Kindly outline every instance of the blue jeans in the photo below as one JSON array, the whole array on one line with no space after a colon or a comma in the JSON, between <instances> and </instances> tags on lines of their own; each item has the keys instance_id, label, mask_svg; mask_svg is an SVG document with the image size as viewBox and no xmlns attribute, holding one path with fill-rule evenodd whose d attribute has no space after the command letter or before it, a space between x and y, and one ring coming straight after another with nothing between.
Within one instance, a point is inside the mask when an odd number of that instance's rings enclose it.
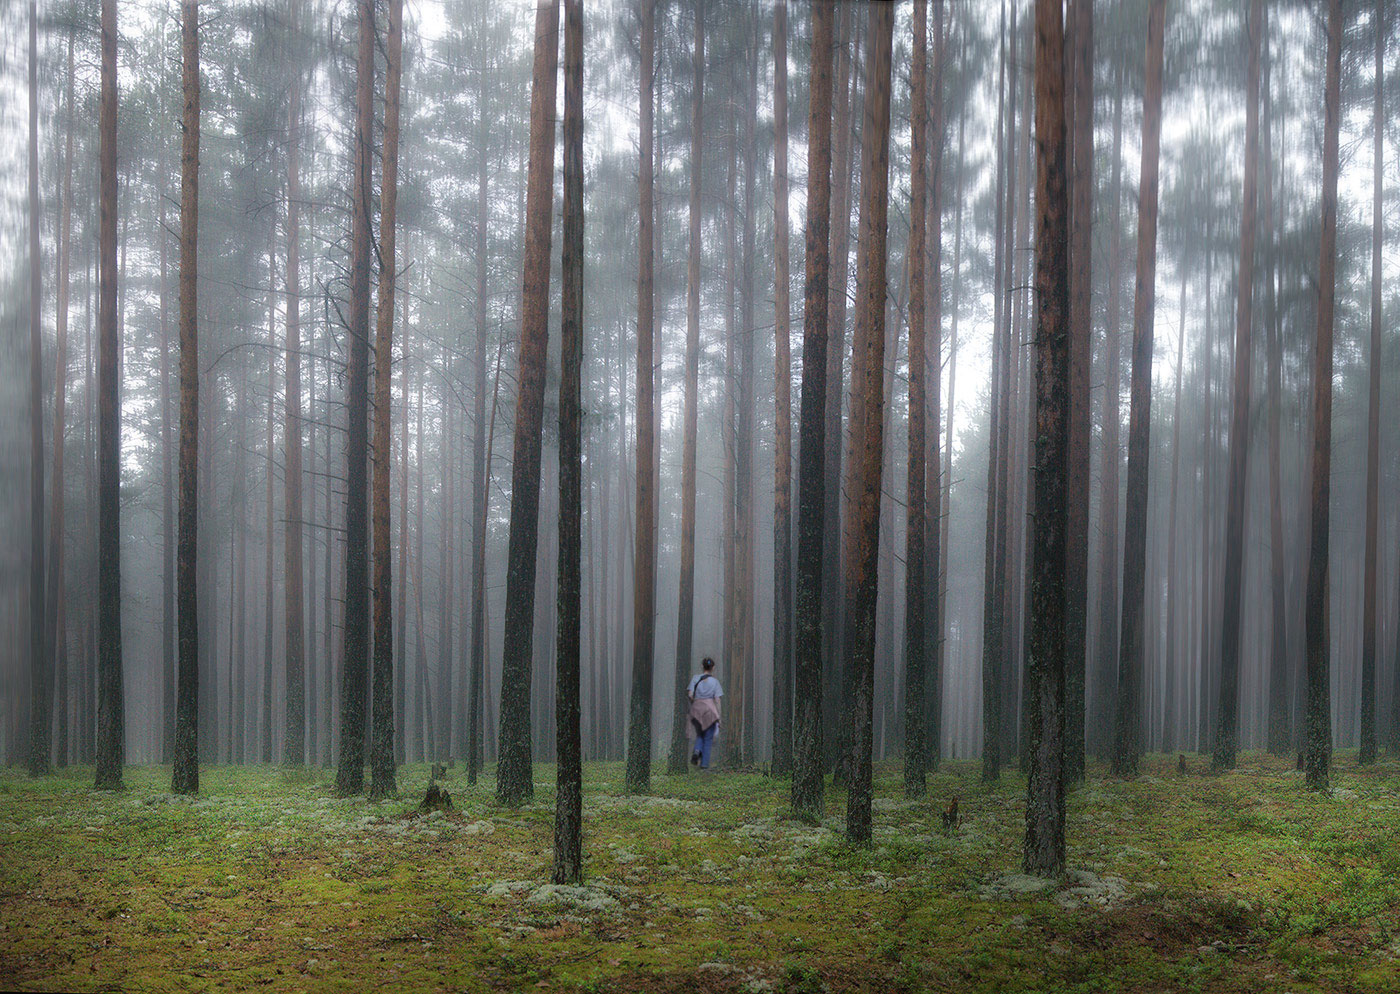
<instances>
[{"instance_id":1,"label":"blue jeans","mask_svg":"<svg viewBox=\"0 0 1400 994\"><path fill-rule=\"evenodd\" d=\"M708 729L696 735L694 751L700 756L700 768L709 769L712 745L718 731L719 723L715 722Z\"/></svg>"}]
</instances>

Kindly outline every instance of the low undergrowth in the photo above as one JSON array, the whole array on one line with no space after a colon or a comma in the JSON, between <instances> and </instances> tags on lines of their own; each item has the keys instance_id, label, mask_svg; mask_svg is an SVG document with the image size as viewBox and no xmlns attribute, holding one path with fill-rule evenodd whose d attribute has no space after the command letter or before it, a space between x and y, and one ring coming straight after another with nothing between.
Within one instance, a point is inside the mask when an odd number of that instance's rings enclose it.
<instances>
[{"instance_id":1,"label":"low undergrowth","mask_svg":"<svg viewBox=\"0 0 1400 994\"><path fill-rule=\"evenodd\" d=\"M945 763L922 800L905 801L897 766L877 766L875 838L870 848L851 847L843 837L844 794L829 788L826 818L799 820L790 809L786 783L750 773L655 778L651 797L625 797L620 764L585 767L586 884L580 888L550 886L554 769L538 764L534 802L511 810L494 805L492 779L470 788L450 770L453 810L418 813L430 770L415 764L399 771L400 799L377 803L335 797L329 770L206 768L196 799L170 796L168 767L130 769L123 794L94 793L88 768L31 781L20 770L0 771L0 988L47 990L506 990L734 992L907 991L1394 991L1400 984L1400 761L1361 770L1350 755L1339 755L1332 794L1311 794L1286 762L1248 753L1235 771L1213 776L1202 759L1178 774L1174 757L1149 757L1139 779L1116 782L1097 769L1069 798L1069 875L1051 883L1018 875L1025 780L1012 772L985 786L974 763ZM953 796L960 798L961 826L946 833L939 816Z\"/></svg>"}]
</instances>

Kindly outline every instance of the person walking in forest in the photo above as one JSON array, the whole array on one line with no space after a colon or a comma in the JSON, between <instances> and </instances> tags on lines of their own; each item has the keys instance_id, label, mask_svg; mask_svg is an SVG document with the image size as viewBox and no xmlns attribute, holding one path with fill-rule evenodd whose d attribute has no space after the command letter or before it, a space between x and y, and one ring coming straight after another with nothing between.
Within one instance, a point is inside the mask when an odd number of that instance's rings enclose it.
<instances>
[{"instance_id":1,"label":"person walking in forest","mask_svg":"<svg viewBox=\"0 0 1400 994\"><path fill-rule=\"evenodd\" d=\"M693 739L691 763L703 770L709 770L713 742L718 732L720 719L720 699L723 695L722 685L714 675L715 661L707 656L702 663L702 672L692 678L687 688L690 703L687 726L687 737Z\"/></svg>"}]
</instances>

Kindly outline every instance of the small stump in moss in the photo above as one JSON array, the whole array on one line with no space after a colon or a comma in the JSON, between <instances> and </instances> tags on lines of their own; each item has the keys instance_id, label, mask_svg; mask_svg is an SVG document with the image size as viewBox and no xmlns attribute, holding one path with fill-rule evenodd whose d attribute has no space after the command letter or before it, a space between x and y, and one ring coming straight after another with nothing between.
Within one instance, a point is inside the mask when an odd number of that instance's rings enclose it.
<instances>
[{"instance_id":1,"label":"small stump in moss","mask_svg":"<svg viewBox=\"0 0 1400 994\"><path fill-rule=\"evenodd\" d=\"M431 782L428 787L426 794L418 809L422 813L427 813L433 811L451 811L454 807L449 793L435 782Z\"/></svg>"}]
</instances>

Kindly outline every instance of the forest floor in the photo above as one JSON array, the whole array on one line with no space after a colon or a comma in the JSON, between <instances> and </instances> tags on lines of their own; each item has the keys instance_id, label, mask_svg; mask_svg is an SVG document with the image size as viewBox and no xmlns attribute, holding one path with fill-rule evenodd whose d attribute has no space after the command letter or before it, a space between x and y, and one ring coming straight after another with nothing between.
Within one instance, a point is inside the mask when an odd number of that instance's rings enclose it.
<instances>
[{"instance_id":1,"label":"forest floor","mask_svg":"<svg viewBox=\"0 0 1400 994\"><path fill-rule=\"evenodd\" d=\"M621 992L1016 991L1394 991L1400 988L1400 761L1358 770L1353 753L1338 753L1331 794L1311 794L1288 763L1250 752L1233 772L1213 776L1200 756L1178 774L1175 757L1150 756L1136 781L1108 780L1097 767L1069 802L1069 877L1055 884L1018 876L1025 779L1013 771L984 786L974 762L945 763L924 801L904 801L898 765L877 766L875 844L859 849L843 841L844 792L828 789L827 818L818 826L789 818L787 783L738 772L655 778L652 797L624 797L619 763L585 767L585 888L555 888L550 884L554 768L537 764L535 801L513 811L494 805L490 777L471 789L449 770L454 812L418 816L429 770L416 764L399 771L400 800L376 803L333 796L330 771L292 772L270 767L205 769L198 799L170 796L168 767L128 768L124 793L93 793L90 769L74 769L32 782L20 770L0 771L0 989L187 991L617 991ZM946 834L938 816L954 794L961 800L962 827Z\"/></svg>"}]
</instances>

